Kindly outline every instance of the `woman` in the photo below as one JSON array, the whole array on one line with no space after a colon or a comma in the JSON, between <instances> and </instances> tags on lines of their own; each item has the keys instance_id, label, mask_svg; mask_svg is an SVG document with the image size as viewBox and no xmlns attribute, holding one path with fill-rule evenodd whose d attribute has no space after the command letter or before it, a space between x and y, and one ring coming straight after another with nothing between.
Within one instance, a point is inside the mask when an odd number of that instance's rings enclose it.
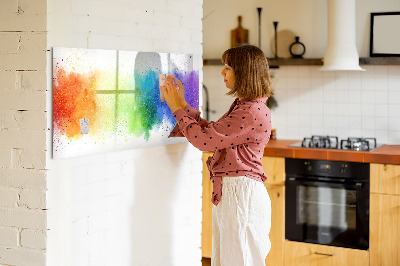
<instances>
[{"instance_id":1,"label":"woman","mask_svg":"<svg viewBox=\"0 0 400 266\"><path fill-rule=\"evenodd\" d=\"M217 122L208 122L200 117L200 112L190 107L184 99L184 87L180 81L170 76L166 84L162 89L166 101L178 123L169 137L185 136L191 144L202 151L214 151L214 155L208 158L207 163L213 185L212 201L214 205L212 217L213 222L212 265L234 266L239 265L265 265L265 259L270 249L269 235L271 220L271 205L269 196L263 183L266 179L261 162L264 149L268 142L270 136L271 124L270 111L266 105L267 97L272 94L268 64L265 56L259 48L251 45L244 45L226 50L222 56L222 61L225 65L221 72L225 85L229 90L227 95L232 95L237 97L227 112Z\"/></svg>"}]
</instances>

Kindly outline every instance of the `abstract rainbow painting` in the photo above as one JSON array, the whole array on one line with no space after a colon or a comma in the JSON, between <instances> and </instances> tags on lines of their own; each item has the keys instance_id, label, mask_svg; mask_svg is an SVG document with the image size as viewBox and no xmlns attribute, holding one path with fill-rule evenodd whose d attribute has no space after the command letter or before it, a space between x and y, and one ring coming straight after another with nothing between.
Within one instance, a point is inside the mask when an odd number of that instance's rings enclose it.
<instances>
[{"instance_id":1,"label":"abstract rainbow painting","mask_svg":"<svg viewBox=\"0 0 400 266\"><path fill-rule=\"evenodd\" d=\"M86 155L100 152L184 142L186 138L167 138L176 123L172 113L165 102L160 101L159 74L172 74L184 84L186 101L194 108L199 109L199 80L200 58L195 58L191 55L185 54L108 50L93 49L63 48L55 47L53 51L53 158L62 158Z\"/></svg>"}]
</instances>

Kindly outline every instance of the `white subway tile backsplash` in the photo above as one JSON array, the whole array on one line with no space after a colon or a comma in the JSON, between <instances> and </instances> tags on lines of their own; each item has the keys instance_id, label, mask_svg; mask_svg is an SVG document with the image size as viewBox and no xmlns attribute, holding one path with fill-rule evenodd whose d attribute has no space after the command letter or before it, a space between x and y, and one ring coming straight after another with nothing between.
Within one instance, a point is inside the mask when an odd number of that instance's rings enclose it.
<instances>
[{"instance_id":1,"label":"white subway tile backsplash","mask_svg":"<svg viewBox=\"0 0 400 266\"><path fill-rule=\"evenodd\" d=\"M349 105L345 103L336 103L336 114L339 116L347 116L349 112Z\"/></svg>"},{"instance_id":2,"label":"white subway tile backsplash","mask_svg":"<svg viewBox=\"0 0 400 266\"><path fill-rule=\"evenodd\" d=\"M400 117L400 104L389 104L388 107L388 113L389 117Z\"/></svg>"},{"instance_id":3,"label":"white subway tile backsplash","mask_svg":"<svg viewBox=\"0 0 400 266\"><path fill-rule=\"evenodd\" d=\"M309 67L304 68L302 67L298 67L297 73L298 77L301 77L309 80L309 79L311 75L311 71L312 73L313 69Z\"/></svg>"},{"instance_id":4,"label":"white subway tile backsplash","mask_svg":"<svg viewBox=\"0 0 400 266\"><path fill-rule=\"evenodd\" d=\"M324 79L325 78L335 78L335 71L322 71Z\"/></svg>"},{"instance_id":5,"label":"white subway tile backsplash","mask_svg":"<svg viewBox=\"0 0 400 266\"><path fill-rule=\"evenodd\" d=\"M389 130L392 131L400 131L400 117L389 117Z\"/></svg>"},{"instance_id":6,"label":"white subway tile backsplash","mask_svg":"<svg viewBox=\"0 0 400 266\"><path fill-rule=\"evenodd\" d=\"M326 130L337 129L335 128L336 122L337 117L334 115L324 115L323 124L323 128ZM327 130L326 134L333 134L328 131Z\"/></svg>"},{"instance_id":7,"label":"white subway tile backsplash","mask_svg":"<svg viewBox=\"0 0 400 266\"><path fill-rule=\"evenodd\" d=\"M375 121L373 116L363 116L362 119L362 129L373 130L375 125Z\"/></svg>"},{"instance_id":8,"label":"white subway tile backsplash","mask_svg":"<svg viewBox=\"0 0 400 266\"><path fill-rule=\"evenodd\" d=\"M288 67L284 67L286 68L285 77L297 77L298 75L298 67L296 66L286 66Z\"/></svg>"},{"instance_id":9,"label":"white subway tile backsplash","mask_svg":"<svg viewBox=\"0 0 400 266\"><path fill-rule=\"evenodd\" d=\"M297 77L287 77L286 80L286 85L288 89L295 89L299 88L298 79Z\"/></svg>"},{"instance_id":10,"label":"white subway tile backsplash","mask_svg":"<svg viewBox=\"0 0 400 266\"><path fill-rule=\"evenodd\" d=\"M336 88L339 90L347 90L349 86L348 72L341 71L336 77Z\"/></svg>"},{"instance_id":11,"label":"white subway tile backsplash","mask_svg":"<svg viewBox=\"0 0 400 266\"><path fill-rule=\"evenodd\" d=\"M349 78L348 82L348 86L349 90L361 90L361 72L359 71L350 71L348 74L348 78Z\"/></svg>"},{"instance_id":12,"label":"white subway tile backsplash","mask_svg":"<svg viewBox=\"0 0 400 266\"><path fill-rule=\"evenodd\" d=\"M352 116L357 116L357 117L361 116L362 112L362 105L359 103L352 103L350 104L349 105L349 112L348 114Z\"/></svg>"},{"instance_id":13,"label":"white subway tile backsplash","mask_svg":"<svg viewBox=\"0 0 400 266\"><path fill-rule=\"evenodd\" d=\"M310 83L311 85L310 78L308 77L300 76L300 74L297 81L298 83L298 87L301 88L310 89Z\"/></svg>"},{"instance_id":14,"label":"white subway tile backsplash","mask_svg":"<svg viewBox=\"0 0 400 266\"><path fill-rule=\"evenodd\" d=\"M391 143L396 144L400 143L400 130L398 131L389 131L389 138L387 143Z\"/></svg>"},{"instance_id":15,"label":"white subway tile backsplash","mask_svg":"<svg viewBox=\"0 0 400 266\"><path fill-rule=\"evenodd\" d=\"M314 103L322 103L323 99L323 90L319 89L316 87L317 88L313 88L311 95L311 102Z\"/></svg>"},{"instance_id":16,"label":"white subway tile backsplash","mask_svg":"<svg viewBox=\"0 0 400 266\"><path fill-rule=\"evenodd\" d=\"M300 88L298 94L298 101L301 103L310 103L312 98L312 92L309 88L305 89L306 88Z\"/></svg>"},{"instance_id":17,"label":"white subway tile backsplash","mask_svg":"<svg viewBox=\"0 0 400 266\"><path fill-rule=\"evenodd\" d=\"M387 90L385 91L377 91L375 90L374 96L374 100L376 104L384 104L388 102L388 94Z\"/></svg>"},{"instance_id":18,"label":"white subway tile backsplash","mask_svg":"<svg viewBox=\"0 0 400 266\"><path fill-rule=\"evenodd\" d=\"M340 145L340 140L343 139L347 139L349 135L349 132L348 128L337 128L336 133L336 135L339 139L339 144L337 145Z\"/></svg>"},{"instance_id":19,"label":"white subway tile backsplash","mask_svg":"<svg viewBox=\"0 0 400 266\"><path fill-rule=\"evenodd\" d=\"M310 82L310 86L313 90L317 90L323 86L324 82L323 77L311 77Z\"/></svg>"},{"instance_id":20,"label":"white subway tile backsplash","mask_svg":"<svg viewBox=\"0 0 400 266\"><path fill-rule=\"evenodd\" d=\"M388 79L386 78L378 77L380 78L375 78L374 81L374 87L375 91L387 91L388 87Z\"/></svg>"},{"instance_id":21,"label":"white subway tile backsplash","mask_svg":"<svg viewBox=\"0 0 400 266\"><path fill-rule=\"evenodd\" d=\"M306 103L299 103L298 114L302 115L309 116L309 115L311 112L312 107L311 106L309 103L305 102Z\"/></svg>"},{"instance_id":22,"label":"white subway tile backsplash","mask_svg":"<svg viewBox=\"0 0 400 266\"><path fill-rule=\"evenodd\" d=\"M384 142L391 144L397 144L392 141L398 138L392 136L393 132L399 133L400 129L394 125L390 125L397 121L391 119L400 118L400 66L382 66L366 65L366 72L356 71L344 71L334 72L320 71L318 66L283 66L270 72L275 74L273 84L279 107L273 111L273 126L278 128L278 138L291 138L300 139L306 136L300 132L310 132L310 134L337 134L344 138L351 136L355 137L372 135L382 137ZM210 105L221 105L227 101L232 102L223 96L216 100L212 99ZM220 117L225 110L220 109L215 116ZM213 87L212 83L206 83L209 87ZM205 83L209 77L204 75ZM203 73L207 73L207 65ZM388 126L384 125L388 119ZM217 88L222 85L218 83Z\"/></svg>"},{"instance_id":23,"label":"white subway tile backsplash","mask_svg":"<svg viewBox=\"0 0 400 266\"><path fill-rule=\"evenodd\" d=\"M371 138L375 136L374 131L373 129L362 129L362 132L361 137L367 138Z\"/></svg>"},{"instance_id":24,"label":"white subway tile backsplash","mask_svg":"<svg viewBox=\"0 0 400 266\"><path fill-rule=\"evenodd\" d=\"M348 93L348 99L350 103L361 103L362 99L362 90L349 90Z\"/></svg>"},{"instance_id":25,"label":"white subway tile backsplash","mask_svg":"<svg viewBox=\"0 0 400 266\"><path fill-rule=\"evenodd\" d=\"M391 105L383 104L376 104L375 107L375 117L387 117L389 113L388 110L390 109L387 107Z\"/></svg>"},{"instance_id":26,"label":"white subway tile backsplash","mask_svg":"<svg viewBox=\"0 0 400 266\"><path fill-rule=\"evenodd\" d=\"M348 116L349 129L361 129L362 127L362 121L359 116Z\"/></svg>"},{"instance_id":27,"label":"white subway tile backsplash","mask_svg":"<svg viewBox=\"0 0 400 266\"><path fill-rule=\"evenodd\" d=\"M323 135L325 134L326 136L326 133L322 127L314 128L313 126L311 132L310 136L311 135Z\"/></svg>"},{"instance_id":28,"label":"white subway tile backsplash","mask_svg":"<svg viewBox=\"0 0 400 266\"><path fill-rule=\"evenodd\" d=\"M378 145L383 144L387 144L388 142L388 130L381 130L377 129L379 130L375 130L375 136L373 136L377 139L377 143Z\"/></svg>"},{"instance_id":29,"label":"white subway tile backsplash","mask_svg":"<svg viewBox=\"0 0 400 266\"><path fill-rule=\"evenodd\" d=\"M400 87L399 90L395 91L389 91L388 94L388 103L391 104L400 104Z\"/></svg>"},{"instance_id":30,"label":"white subway tile backsplash","mask_svg":"<svg viewBox=\"0 0 400 266\"><path fill-rule=\"evenodd\" d=\"M312 103L311 101L311 112L313 115L316 114L322 115L323 111L323 106L325 105L321 102L317 101L313 101Z\"/></svg>"},{"instance_id":31,"label":"white subway tile backsplash","mask_svg":"<svg viewBox=\"0 0 400 266\"><path fill-rule=\"evenodd\" d=\"M388 117L375 117L375 121L374 126L377 130L385 130L387 132L389 128L389 121Z\"/></svg>"},{"instance_id":32,"label":"white subway tile backsplash","mask_svg":"<svg viewBox=\"0 0 400 266\"><path fill-rule=\"evenodd\" d=\"M397 76L389 76L388 81L388 90L391 91L396 91L400 90L400 74L395 75Z\"/></svg>"},{"instance_id":33,"label":"white subway tile backsplash","mask_svg":"<svg viewBox=\"0 0 400 266\"><path fill-rule=\"evenodd\" d=\"M362 117L370 116L374 116L374 105L372 104L363 104L362 107Z\"/></svg>"},{"instance_id":34,"label":"white subway tile backsplash","mask_svg":"<svg viewBox=\"0 0 400 266\"><path fill-rule=\"evenodd\" d=\"M324 71L321 71L320 68L322 67L318 66L311 66L309 67L310 71L310 74L311 78L318 77L322 78L324 75Z\"/></svg>"},{"instance_id":35,"label":"white subway tile backsplash","mask_svg":"<svg viewBox=\"0 0 400 266\"><path fill-rule=\"evenodd\" d=\"M348 120L349 122L348 116L336 116L336 126L338 129L342 129L343 131L345 128L347 132L348 126Z\"/></svg>"},{"instance_id":36,"label":"white subway tile backsplash","mask_svg":"<svg viewBox=\"0 0 400 266\"><path fill-rule=\"evenodd\" d=\"M362 103L365 104L374 103L374 91L372 90L367 90L363 89L361 94Z\"/></svg>"},{"instance_id":37,"label":"white subway tile backsplash","mask_svg":"<svg viewBox=\"0 0 400 266\"><path fill-rule=\"evenodd\" d=\"M336 100L336 90L332 84L325 84L323 90L323 101L325 102L329 102L334 103Z\"/></svg>"},{"instance_id":38,"label":"white subway tile backsplash","mask_svg":"<svg viewBox=\"0 0 400 266\"><path fill-rule=\"evenodd\" d=\"M329 115L335 115L336 113L336 107L335 103L325 103L323 107L323 112L324 116Z\"/></svg>"},{"instance_id":39,"label":"white subway tile backsplash","mask_svg":"<svg viewBox=\"0 0 400 266\"><path fill-rule=\"evenodd\" d=\"M351 137L358 137L362 136L362 129L360 128L349 128L349 132L348 136Z\"/></svg>"},{"instance_id":40,"label":"white subway tile backsplash","mask_svg":"<svg viewBox=\"0 0 400 266\"><path fill-rule=\"evenodd\" d=\"M288 125L296 127L301 126L302 126L302 124L299 120L299 115L294 113L292 114L291 115L287 117L287 121Z\"/></svg>"},{"instance_id":41,"label":"white subway tile backsplash","mask_svg":"<svg viewBox=\"0 0 400 266\"><path fill-rule=\"evenodd\" d=\"M350 101L349 96L349 92L348 90L344 90L340 89L341 90L337 90L336 95L336 103L342 103L348 105L348 104Z\"/></svg>"},{"instance_id":42,"label":"white subway tile backsplash","mask_svg":"<svg viewBox=\"0 0 400 266\"><path fill-rule=\"evenodd\" d=\"M375 66L374 67L374 75L375 79L378 78L385 78L386 80L388 71L388 66L386 65L377 65Z\"/></svg>"},{"instance_id":43,"label":"white subway tile backsplash","mask_svg":"<svg viewBox=\"0 0 400 266\"><path fill-rule=\"evenodd\" d=\"M400 65L395 65L388 67L387 71L389 78L394 76L395 77L400 77Z\"/></svg>"}]
</instances>

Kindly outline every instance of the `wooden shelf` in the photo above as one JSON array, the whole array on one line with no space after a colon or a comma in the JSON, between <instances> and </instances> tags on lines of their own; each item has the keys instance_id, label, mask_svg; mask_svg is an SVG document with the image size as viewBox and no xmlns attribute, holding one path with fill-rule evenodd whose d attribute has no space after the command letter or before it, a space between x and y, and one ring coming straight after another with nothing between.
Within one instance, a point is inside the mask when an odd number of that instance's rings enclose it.
<instances>
[{"instance_id":1,"label":"wooden shelf","mask_svg":"<svg viewBox=\"0 0 400 266\"><path fill-rule=\"evenodd\" d=\"M360 65L400 65L400 57L368 57L366 58L360 58Z\"/></svg>"},{"instance_id":2,"label":"wooden shelf","mask_svg":"<svg viewBox=\"0 0 400 266\"><path fill-rule=\"evenodd\" d=\"M282 65L322 65L322 59L320 58L277 58L279 59L272 58L268 58L268 63L271 68L278 67ZM204 66L209 65L222 65L222 63L220 59L205 59L204 58L203 63Z\"/></svg>"},{"instance_id":3,"label":"wooden shelf","mask_svg":"<svg viewBox=\"0 0 400 266\"><path fill-rule=\"evenodd\" d=\"M273 58L269 58L268 61L270 67L278 67L282 65L323 65L322 59L320 58L279 58L277 59Z\"/></svg>"},{"instance_id":4,"label":"wooden shelf","mask_svg":"<svg viewBox=\"0 0 400 266\"><path fill-rule=\"evenodd\" d=\"M276 68L280 66L307 65L323 65L323 58L277 58L279 59L272 58L268 58L269 66L272 68ZM359 58L360 65L400 65L400 57L369 57L365 58ZM223 65L220 59L203 59L203 65L206 66L219 65Z\"/></svg>"}]
</instances>

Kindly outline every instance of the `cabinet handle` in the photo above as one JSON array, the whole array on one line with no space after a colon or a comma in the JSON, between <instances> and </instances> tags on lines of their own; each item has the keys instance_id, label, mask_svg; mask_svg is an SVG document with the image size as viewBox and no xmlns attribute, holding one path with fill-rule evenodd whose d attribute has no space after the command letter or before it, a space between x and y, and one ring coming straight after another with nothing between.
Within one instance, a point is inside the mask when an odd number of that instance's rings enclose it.
<instances>
[{"instance_id":1,"label":"cabinet handle","mask_svg":"<svg viewBox=\"0 0 400 266\"><path fill-rule=\"evenodd\" d=\"M335 254L330 254L324 253L314 252L314 254L319 255L331 256L335 256Z\"/></svg>"}]
</instances>

